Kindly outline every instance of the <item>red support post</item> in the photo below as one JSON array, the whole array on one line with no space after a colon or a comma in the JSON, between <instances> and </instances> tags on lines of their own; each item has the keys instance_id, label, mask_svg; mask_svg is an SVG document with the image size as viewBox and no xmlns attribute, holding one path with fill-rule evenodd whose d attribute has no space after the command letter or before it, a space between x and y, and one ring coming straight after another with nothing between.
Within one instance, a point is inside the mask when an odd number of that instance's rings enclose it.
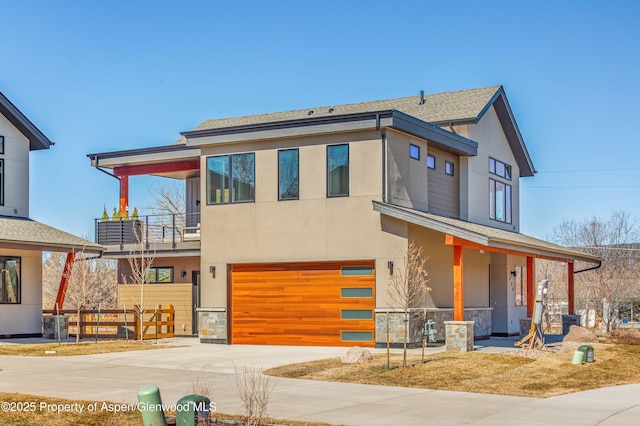
<instances>
[{"instance_id":1,"label":"red support post","mask_svg":"<svg viewBox=\"0 0 640 426\"><path fill-rule=\"evenodd\" d=\"M535 306L535 298L536 296L534 287L535 275L535 257L526 257L526 303L527 317L532 319L534 304Z\"/></svg>"},{"instance_id":2,"label":"red support post","mask_svg":"<svg viewBox=\"0 0 640 426\"><path fill-rule=\"evenodd\" d=\"M568 314L571 315L575 314L575 297L574 274L574 264L571 260L567 263L568 269Z\"/></svg>"},{"instance_id":3,"label":"red support post","mask_svg":"<svg viewBox=\"0 0 640 426\"><path fill-rule=\"evenodd\" d=\"M72 270L75 260L75 252L68 252L67 255L56 299L54 307L53 308L55 314L59 313L56 311L62 311L68 285L71 276Z\"/></svg>"},{"instance_id":4,"label":"red support post","mask_svg":"<svg viewBox=\"0 0 640 426\"><path fill-rule=\"evenodd\" d=\"M463 247L458 245L453 247L454 251L453 273L454 283L454 321L464 321L464 286L463 263Z\"/></svg>"},{"instance_id":5,"label":"red support post","mask_svg":"<svg viewBox=\"0 0 640 426\"><path fill-rule=\"evenodd\" d=\"M120 179L120 216L123 217L125 216L125 213L128 206L128 176L121 176Z\"/></svg>"}]
</instances>

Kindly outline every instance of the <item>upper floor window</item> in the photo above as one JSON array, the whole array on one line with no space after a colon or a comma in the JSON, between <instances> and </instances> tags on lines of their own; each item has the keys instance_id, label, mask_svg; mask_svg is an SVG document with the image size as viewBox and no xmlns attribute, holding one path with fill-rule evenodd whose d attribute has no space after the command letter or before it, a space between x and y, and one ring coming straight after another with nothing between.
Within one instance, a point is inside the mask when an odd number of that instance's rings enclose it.
<instances>
[{"instance_id":1,"label":"upper floor window","mask_svg":"<svg viewBox=\"0 0 640 426\"><path fill-rule=\"evenodd\" d=\"M299 149L278 150L278 200L294 200L299 198Z\"/></svg>"},{"instance_id":2,"label":"upper floor window","mask_svg":"<svg viewBox=\"0 0 640 426\"><path fill-rule=\"evenodd\" d=\"M217 204L247 202L255 201L255 153L240 154L217 156L207 158L207 204Z\"/></svg>"},{"instance_id":3,"label":"upper floor window","mask_svg":"<svg viewBox=\"0 0 640 426\"><path fill-rule=\"evenodd\" d=\"M349 147L347 143L343 145L335 145L327 146L327 197L349 196Z\"/></svg>"},{"instance_id":4,"label":"upper floor window","mask_svg":"<svg viewBox=\"0 0 640 426\"><path fill-rule=\"evenodd\" d=\"M173 283L174 277L174 267L150 267L147 271L147 283Z\"/></svg>"},{"instance_id":5,"label":"upper floor window","mask_svg":"<svg viewBox=\"0 0 640 426\"><path fill-rule=\"evenodd\" d=\"M1 136L0 134L0 154L4 154L4 136Z\"/></svg>"},{"instance_id":6,"label":"upper floor window","mask_svg":"<svg viewBox=\"0 0 640 426\"><path fill-rule=\"evenodd\" d=\"M511 185L493 179L489 179L490 185L490 218L501 222L512 223L512 190Z\"/></svg>"},{"instance_id":7,"label":"upper floor window","mask_svg":"<svg viewBox=\"0 0 640 426\"><path fill-rule=\"evenodd\" d=\"M454 163L447 161L445 161L445 172L447 175L454 176Z\"/></svg>"},{"instance_id":8,"label":"upper floor window","mask_svg":"<svg viewBox=\"0 0 640 426\"><path fill-rule=\"evenodd\" d=\"M435 170L436 168L436 161L435 157L431 155L427 155L427 158L426 163L428 168L431 169Z\"/></svg>"},{"instance_id":9,"label":"upper floor window","mask_svg":"<svg viewBox=\"0 0 640 426\"><path fill-rule=\"evenodd\" d=\"M489 160L489 170L491 174L494 174L503 178L510 180L512 179L512 170L511 166L490 157Z\"/></svg>"},{"instance_id":10,"label":"upper floor window","mask_svg":"<svg viewBox=\"0 0 640 426\"><path fill-rule=\"evenodd\" d=\"M0 283L0 304L21 304L21 259L18 257L14 257L0 256Z\"/></svg>"},{"instance_id":11,"label":"upper floor window","mask_svg":"<svg viewBox=\"0 0 640 426\"><path fill-rule=\"evenodd\" d=\"M418 160L420 160L420 147L412 144L410 144L410 158Z\"/></svg>"}]
</instances>

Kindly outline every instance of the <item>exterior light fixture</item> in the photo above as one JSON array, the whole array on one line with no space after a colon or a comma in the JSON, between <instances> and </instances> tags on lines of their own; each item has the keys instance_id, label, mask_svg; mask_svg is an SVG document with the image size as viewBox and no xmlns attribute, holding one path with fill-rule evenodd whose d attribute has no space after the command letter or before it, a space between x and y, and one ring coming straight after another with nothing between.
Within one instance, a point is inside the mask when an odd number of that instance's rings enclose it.
<instances>
[{"instance_id":1,"label":"exterior light fixture","mask_svg":"<svg viewBox=\"0 0 640 426\"><path fill-rule=\"evenodd\" d=\"M387 266L389 270L389 274L392 275L393 275L394 262L392 261L388 261Z\"/></svg>"},{"instance_id":2,"label":"exterior light fixture","mask_svg":"<svg viewBox=\"0 0 640 426\"><path fill-rule=\"evenodd\" d=\"M212 278L215 278L216 276L216 267L211 265L209 269L211 274L212 274Z\"/></svg>"}]
</instances>

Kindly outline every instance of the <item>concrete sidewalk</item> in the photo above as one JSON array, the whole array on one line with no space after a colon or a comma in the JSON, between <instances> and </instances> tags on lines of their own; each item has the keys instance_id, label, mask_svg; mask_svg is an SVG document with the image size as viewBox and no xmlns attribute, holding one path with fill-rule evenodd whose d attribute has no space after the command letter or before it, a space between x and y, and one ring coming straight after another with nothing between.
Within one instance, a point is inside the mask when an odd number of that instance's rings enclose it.
<instances>
[{"instance_id":1,"label":"concrete sidewalk","mask_svg":"<svg viewBox=\"0 0 640 426\"><path fill-rule=\"evenodd\" d=\"M485 425L597 425L632 424L640 413L640 385L621 386L543 399L353 384L273 378L276 385L269 407L269 415L277 418L322 421L330 423L356 425L458 425L462 424ZM152 384L159 385L164 403L172 403L188 393L193 381L198 380L212 386L217 410L227 413L241 413L241 403L230 385L235 364L269 368L273 366L344 355L346 348L225 345L198 344L196 338L177 341L188 346L164 349L71 357L0 357L0 391L68 398L74 400L136 402L136 392L140 387ZM479 344L477 350L495 352L513 349L510 339L492 339ZM429 352L442 351L441 347L429 348Z\"/></svg>"}]
</instances>

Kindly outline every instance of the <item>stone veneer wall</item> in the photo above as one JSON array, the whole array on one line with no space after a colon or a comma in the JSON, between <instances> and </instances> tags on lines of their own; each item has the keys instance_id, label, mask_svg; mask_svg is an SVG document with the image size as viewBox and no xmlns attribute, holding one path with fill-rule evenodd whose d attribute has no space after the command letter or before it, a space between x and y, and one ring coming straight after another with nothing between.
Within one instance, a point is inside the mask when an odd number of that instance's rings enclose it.
<instances>
[{"instance_id":1,"label":"stone veneer wall","mask_svg":"<svg viewBox=\"0 0 640 426\"><path fill-rule=\"evenodd\" d=\"M474 327L473 333L476 339L489 338L492 332L491 323L491 316L492 308L465 308L465 321L474 321ZM445 321L453 321L453 308L426 308L426 320L432 319L435 323L436 331L436 340L440 342L445 342ZM403 339L404 314L401 312L393 311L388 313L389 321L389 334L390 346L395 348L402 347ZM425 310L420 309L412 312L409 323L409 331L407 341L408 347L418 347L422 345L422 328L424 320L424 314ZM376 347L386 347L387 335L387 327L386 325L387 311L383 309L376 309Z\"/></svg>"},{"instance_id":2,"label":"stone veneer wall","mask_svg":"<svg viewBox=\"0 0 640 426\"><path fill-rule=\"evenodd\" d=\"M68 315L43 315L43 338L48 339L58 339L58 324L59 322L60 338L62 340L68 339L69 317Z\"/></svg>"},{"instance_id":3,"label":"stone veneer wall","mask_svg":"<svg viewBox=\"0 0 640 426\"><path fill-rule=\"evenodd\" d=\"M198 318L198 333L201 344L202 343L227 344L227 313L225 308L197 308Z\"/></svg>"}]
</instances>

